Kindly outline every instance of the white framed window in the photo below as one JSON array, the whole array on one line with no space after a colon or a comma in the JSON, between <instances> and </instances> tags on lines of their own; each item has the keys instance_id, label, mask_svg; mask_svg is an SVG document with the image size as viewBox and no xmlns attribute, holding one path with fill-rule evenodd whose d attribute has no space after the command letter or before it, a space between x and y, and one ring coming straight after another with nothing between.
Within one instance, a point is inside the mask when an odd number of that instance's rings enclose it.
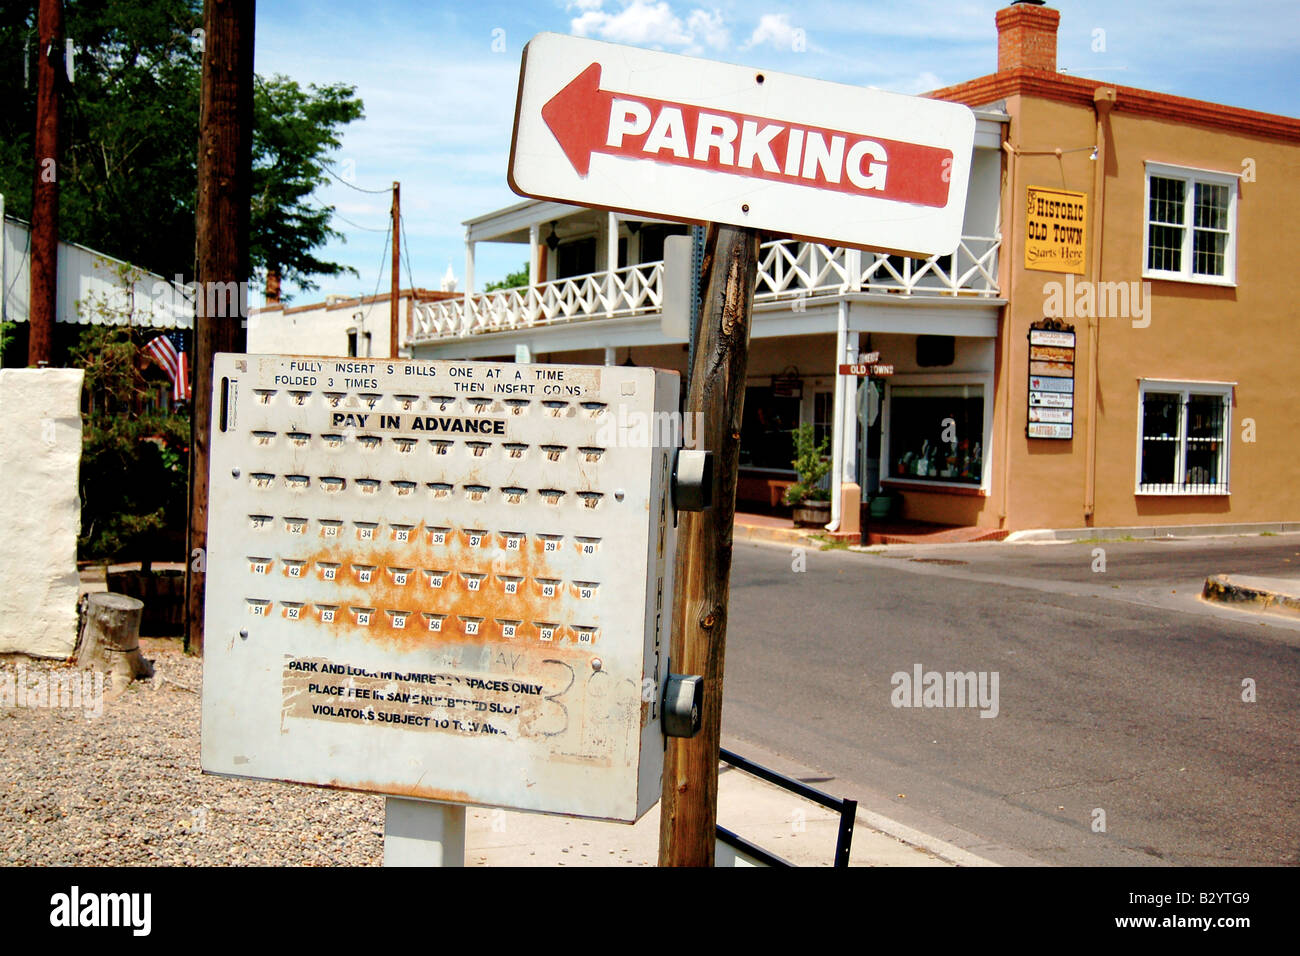
<instances>
[{"instance_id":1,"label":"white framed window","mask_svg":"<svg viewBox=\"0 0 1300 956\"><path fill-rule=\"evenodd\" d=\"M1236 174L1208 171L1146 162L1146 173L1143 277L1223 285L1235 285L1235 257L1238 178Z\"/></svg>"},{"instance_id":2,"label":"white framed window","mask_svg":"<svg viewBox=\"0 0 1300 956\"><path fill-rule=\"evenodd\" d=\"M970 488L987 494L990 486L993 376L979 373L953 374L901 374L887 380L882 420L881 481L914 488L935 487Z\"/></svg>"},{"instance_id":3,"label":"white framed window","mask_svg":"<svg viewBox=\"0 0 1300 956\"><path fill-rule=\"evenodd\" d=\"M1137 495L1229 495L1231 415L1233 383L1194 383L1158 380L1141 380L1138 410Z\"/></svg>"}]
</instances>

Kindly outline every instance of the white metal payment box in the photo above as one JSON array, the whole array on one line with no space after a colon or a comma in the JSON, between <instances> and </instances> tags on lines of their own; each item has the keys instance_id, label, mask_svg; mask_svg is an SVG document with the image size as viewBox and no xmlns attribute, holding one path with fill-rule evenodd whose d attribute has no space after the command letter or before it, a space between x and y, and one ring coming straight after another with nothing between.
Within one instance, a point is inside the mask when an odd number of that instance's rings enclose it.
<instances>
[{"instance_id":1,"label":"white metal payment box","mask_svg":"<svg viewBox=\"0 0 1300 956\"><path fill-rule=\"evenodd\" d=\"M215 364L209 507L202 735L203 771L446 801L634 822L660 794L664 746L659 709L668 667L674 537L670 488L677 434L678 375L646 368L222 355Z\"/></svg>"}]
</instances>

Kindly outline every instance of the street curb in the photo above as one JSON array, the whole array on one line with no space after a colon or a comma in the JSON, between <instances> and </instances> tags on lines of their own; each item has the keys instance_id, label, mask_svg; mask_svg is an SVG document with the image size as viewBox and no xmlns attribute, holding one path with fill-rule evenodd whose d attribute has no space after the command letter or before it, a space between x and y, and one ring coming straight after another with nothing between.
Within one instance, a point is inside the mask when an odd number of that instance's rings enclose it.
<instances>
[{"instance_id":1,"label":"street curb","mask_svg":"<svg viewBox=\"0 0 1300 956\"><path fill-rule=\"evenodd\" d=\"M1153 526L1147 527L1104 527L1061 529L1032 529L1013 532L1004 540L1009 543L1092 540L1096 539L1109 540L1128 537L1145 539L1164 538L1300 533L1300 522L1262 522L1258 523Z\"/></svg>"},{"instance_id":2,"label":"street curb","mask_svg":"<svg viewBox=\"0 0 1300 956\"><path fill-rule=\"evenodd\" d=\"M1201 596L1204 600L1236 606L1240 609L1259 612L1271 611L1300 616L1300 595L1260 587L1245 585L1232 581L1228 574L1220 574L1207 577Z\"/></svg>"},{"instance_id":3,"label":"street curb","mask_svg":"<svg viewBox=\"0 0 1300 956\"><path fill-rule=\"evenodd\" d=\"M733 539L767 543L788 544L799 546L819 546L820 542L816 541L814 535L818 532L811 530L806 532L797 530L736 523L733 527Z\"/></svg>"}]
</instances>

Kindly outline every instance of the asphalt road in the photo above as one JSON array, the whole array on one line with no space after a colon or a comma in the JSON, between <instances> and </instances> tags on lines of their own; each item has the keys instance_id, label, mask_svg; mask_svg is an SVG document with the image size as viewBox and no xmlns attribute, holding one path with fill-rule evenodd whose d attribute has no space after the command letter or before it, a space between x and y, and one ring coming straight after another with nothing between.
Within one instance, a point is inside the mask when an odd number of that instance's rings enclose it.
<instances>
[{"instance_id":1,"label":"asphalt road","mask_svg":"<svg viewBox=\"0 0 1300 956\"><path fill-rule=\"evenodd\" d=\"M820 787L997 862L1084 865L1300 864L1300 621L1208 606L1196 598L1207 574L1300 575L1300 535L1189 540L892 548L878 554L808 551L803 572L790 548L737 543L734 553L723 710L724 740L742 750L788 758L814 770ZM981 717L981 707L928 706L904 707L895 673L913 674L916 664L925 672L984 672L989 701L997 672L996 717ZM1246 678L1254 681L1256 701L1242 700Z\"/></svg>"}]
</instances>

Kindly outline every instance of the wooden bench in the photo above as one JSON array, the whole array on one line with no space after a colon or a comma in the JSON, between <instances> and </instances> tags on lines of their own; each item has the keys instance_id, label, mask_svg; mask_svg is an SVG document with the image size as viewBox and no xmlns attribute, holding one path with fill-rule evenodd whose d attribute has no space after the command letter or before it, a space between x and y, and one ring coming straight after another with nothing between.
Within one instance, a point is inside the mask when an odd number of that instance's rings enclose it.
<instances>
[{"instance_id":1,"label":"wooden bench","mask_svg":"<svg viewBox=\"0 0 1300 956\"><path fill-rule=\"evenodd\" d=\"M770 505L774 508L781 504L785 503L784 498L786 491L795 484L795 481L770 479L766 483L768 488L770 499Z\"/></svg>"}]
</instances>

